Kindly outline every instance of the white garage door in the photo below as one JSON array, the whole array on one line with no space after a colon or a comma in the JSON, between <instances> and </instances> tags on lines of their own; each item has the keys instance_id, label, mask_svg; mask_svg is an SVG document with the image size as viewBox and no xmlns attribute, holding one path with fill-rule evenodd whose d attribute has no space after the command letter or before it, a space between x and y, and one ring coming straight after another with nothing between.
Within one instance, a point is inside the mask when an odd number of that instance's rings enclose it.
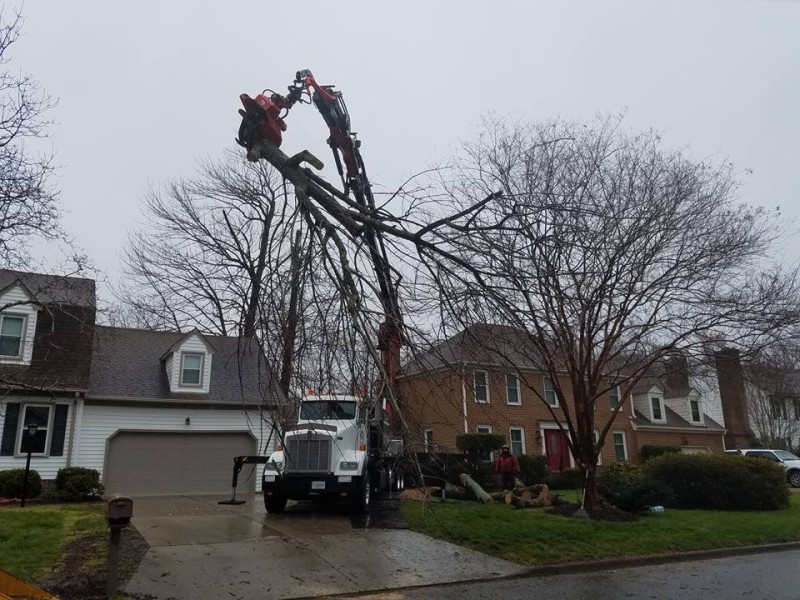
<instances>
[{"instance_id":1,"label":"white garage door","mask_svg":"<svg viewBox=\"0 0 800 600\"><path fill-rule=\"evenodd\" d=\"M136 495L206 494L224 494L230 492L233 469L233 457L241 455L255 455L256 441L248 432L203 432L197 433L145 432L120 432L109 440L105 472L105 485L107 494ZM252 467L246 467L240 475L237 491L249 492L255 489L255 478L251 473Z\"/></svg>"}]
</instances>

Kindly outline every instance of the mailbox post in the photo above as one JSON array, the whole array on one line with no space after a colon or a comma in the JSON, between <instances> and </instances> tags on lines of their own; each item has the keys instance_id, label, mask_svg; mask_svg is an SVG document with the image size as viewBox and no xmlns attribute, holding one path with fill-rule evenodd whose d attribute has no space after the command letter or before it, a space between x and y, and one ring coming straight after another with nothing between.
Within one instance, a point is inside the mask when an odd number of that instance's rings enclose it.
<instances>
[{"instance_id":1,"label":"mailbox post","mask_svg":"<svg viewBox=\"0 0 800 600\"><path fill-rule=\"evenodd\" d=\"M110 531L107 571L107 584L106 589L107 597L110 598L117 592L118 578L119 547L120 543L121 530L129 525L132 517L133 500L127 497L116 496L107 502L107 520L109 525Z\"/></svg>"}]
</instances>

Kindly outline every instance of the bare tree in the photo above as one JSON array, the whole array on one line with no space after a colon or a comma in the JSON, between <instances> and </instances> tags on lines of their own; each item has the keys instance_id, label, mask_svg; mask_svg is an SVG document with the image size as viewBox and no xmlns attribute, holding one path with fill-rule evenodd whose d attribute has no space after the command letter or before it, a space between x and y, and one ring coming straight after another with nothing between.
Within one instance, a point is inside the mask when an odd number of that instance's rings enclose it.
<instances>
[{"instance_id":1,"label":"bare tree","mask_svg":"<svg viewBox=\"0 0 800 600\"><path fill-rule=\"evenodd\" d=\"M789 449L800 446L800 379L797 368L800 351L795 345L780 343L767 348L752 357L742 365L745 384L747 409L751 425L760 442L768 447L784 448Z\"/></svg>"},{"instance_id":2,"label":"bare tree","mask_svg":"<svg viewBox=\"0 0 800 600\"><path fill-rule=\"evenodd\" d=\"M108 318L125 324L180 331L194 328L222 335L257 336L269 363L286 394L309 389L319 391L360 389L370 368L352 334L348 313L343 311L335 282L321 251L315 226L299 212L292 188L266 163L245 163L238 154L231 153L221 160L203 162L196 177L169 184L164 190L152 190L147 197L145 224L131 235L125 252L126 276L117 293L120 309Z\"/></svg>"},{"instance_id":3,"label":"bare tree","mask_svg":"<svg viewBox=\"0 0 800 600\"><path fill-rule=\"evenodd\" d=\"M586 505L592 508L598 500L595 482L597 457L621 404L605 423L595 423L595 403L617 385L625 399L651 366L677 351L703 359L710 345L726 345L746 350L763 342L798 319L797 270L769 266L768 259L777 235L775 216L764 210L735 203L736 185L732 166L695 162L682 153L664 150L656 133L629 134L621 129L621 118L600 119L587 124L558 121L538 125L510 124L491 118L477 141L465 144L429 218L452 214L438 230L438 253L421 253L432 299L439 303L443 322L453 331L477 323L501 324L514 331L513 340L485 337L480 340L498 363L515 370L568 435L572 454L586 474ZM546 376L554 384L560 410L554 409L530 376L532 371ZM476 211L474 207L487 198L492 199Z\"/></svg>"},{"instance_id":4,"label":"bare tree","mask_svg":"<svg viewBox=\"0 0 800 600\"><path fill-rule=\"evenodd\" d=\"M11 267L23 267L30 258L29 247L31 239L37 237L49 240L65 239L59 224L60 213L57 200L57 192L50 187L48 180L53 171L52 156L33 153L26 145L27 141L45 137L49 122L44 115L55 105L55 100L41 90L39 83L33 76L10 68L10 53L13 45L21 36L23 19L19 12L8 18L0 11L0 264Z\"/></svg>"}]
</instances>

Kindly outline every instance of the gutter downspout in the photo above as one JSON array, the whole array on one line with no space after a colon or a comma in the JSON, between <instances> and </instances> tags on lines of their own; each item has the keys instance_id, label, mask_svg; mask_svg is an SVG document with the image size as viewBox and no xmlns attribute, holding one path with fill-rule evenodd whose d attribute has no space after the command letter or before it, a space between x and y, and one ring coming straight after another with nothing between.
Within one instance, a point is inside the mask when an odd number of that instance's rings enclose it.
<instances>
[{"instance_id":1,"label":"gutter downspout","mask_svg":"<svg viewBox=\"0 0 800 600\"><path fill-rule=\"evenodd\" d=\"M466 386L465 383L465 369L466 363L462 363L461 375L462 383L462 401L463 419L464 433L469 433L468 425L467 412Z\"/></svg>"},{"instance_id":2,"label":"gutter downspout","mask_svg":"<svg viewBox=\"0 0 800 600\"><path fill-rule=\"evenodd\" d=\"M66 466L71 467L73 463L73 458L77 456L79 440L75 432L79 432L81 427L84 408L84 399L82 393L76 393L75 396L74 414L70 424L70 433L69 437L70 441L66 461Z\"/></svg>"}]
</instances>

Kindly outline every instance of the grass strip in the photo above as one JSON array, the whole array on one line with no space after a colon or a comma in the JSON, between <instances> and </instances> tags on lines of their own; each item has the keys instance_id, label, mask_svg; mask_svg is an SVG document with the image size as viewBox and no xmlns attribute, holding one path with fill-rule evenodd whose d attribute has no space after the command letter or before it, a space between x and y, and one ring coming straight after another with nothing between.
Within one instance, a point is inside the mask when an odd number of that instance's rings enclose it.
<instances>
[{"instance_id":1,"label":"grass strip","mask_svg":"<svg viewBox=\"0 0 800 600\"><path fill-rule=\"evenodd\" d=\"M88 504L34 505L23 508L12 506L0 508L0 568L25 581L30 581L47 573L60 565L67 544L74 539L102 532L106 527L102 505L98 503Z\"/></svg>"},{"instance_id":2,"label":"grass strip","mask_svg":"<svg viewBox=\"0 0 800 600\"><path fill-rule=\"evenodd\" d=\"M662 514L647 515L635 522L626 523L585 521L549 515L538 509L517 510L503 504L483 505L466 502L440 504L436 503L404 502L401 507L410 529L495 556L529 566L618 558L633 558L660 554L795 541L800 541L800 494L792 494L790 509L780 511L750 512L730 512L668 509Z\"/></svg>"}]
</instances>

